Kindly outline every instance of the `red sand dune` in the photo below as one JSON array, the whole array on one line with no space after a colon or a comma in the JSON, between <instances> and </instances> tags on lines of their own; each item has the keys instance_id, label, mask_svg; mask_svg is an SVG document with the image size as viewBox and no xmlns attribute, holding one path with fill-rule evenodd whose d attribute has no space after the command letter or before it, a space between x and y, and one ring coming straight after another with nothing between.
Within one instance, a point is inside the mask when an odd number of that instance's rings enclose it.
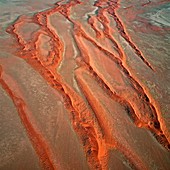
<instances>
[{"instance_id":1,"label":"red sand dune","mask_svg":"<svg viewBox=\"0 0 170 170\"><path fill-rule=\"evenodd\" d=\"M1 134L5 142L0 142L2 150L6 149L4 144L8 142L9 148L0 157L4 162L0 167L0 169L59 169L63 170L98 169L104 170L109 169L158 169L163 170L170 169L170 129L168 95L167 91L168 83L167 79L168 69L166 55L169 51L166 42L163 48L161 40L156 44L156 40L169 34L169 26L163 28L157 25L149 24L148 17L143 17L146 13L159 5L166 5L169 1L135 1L129 2L122 0L104 0L90 1L72 0L68 1L58 1L50 8L37 13L31 16L21 16L5 30L11 35L10 39L1 40L4 44L3 52L7 50L10 55L5 57L0 57L0 86L2 121L6 122L4 126L6 135ZM11 121L15 130L13 136L26 151L21 153L20 146L14 144L9 136L12 128L7 126ZM159 49L166 50L164 59L160 59ZM16 155L9 149L13 144L16 149ZM159 16L150 16L154 21L154 17ZM144 28L147 24L148 29Z\"/></svg>"}]
</instances>

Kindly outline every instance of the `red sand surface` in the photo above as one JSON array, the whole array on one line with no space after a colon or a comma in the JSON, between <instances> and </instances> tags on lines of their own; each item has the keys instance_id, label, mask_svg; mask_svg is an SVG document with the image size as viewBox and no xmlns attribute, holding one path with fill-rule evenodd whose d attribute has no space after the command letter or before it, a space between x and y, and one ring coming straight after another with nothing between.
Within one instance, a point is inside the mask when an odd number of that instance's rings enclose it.
<instances>
[{"instance_id":1,"label":"red sand surface","mask_svg":"<svg viewBox=\"0 0 170 170\"><path fill-rule=\"evenodd\" d=\"M1 119L0 134L1 138L0 145L1 149L0 158L0 169L6 170L11 169L39 169L84 170L88 169L115 170L131 169L148 170L170 170L170 123L169 112L170 106L169 83L168 79L170 74L168 70L170 62L168 58L170 52L169 48L170 24L167 20L162 20L166 17L169 0L138 1L112 0L87 0L83 1L77 0L58 1L49 8L42 10L31 15L22 15L7 27L6 31L10 36L5 38L1 35L0 42L0 107ZM35 9L38 9L38 4L35 4Z\"/></svg>"}]
</instances>

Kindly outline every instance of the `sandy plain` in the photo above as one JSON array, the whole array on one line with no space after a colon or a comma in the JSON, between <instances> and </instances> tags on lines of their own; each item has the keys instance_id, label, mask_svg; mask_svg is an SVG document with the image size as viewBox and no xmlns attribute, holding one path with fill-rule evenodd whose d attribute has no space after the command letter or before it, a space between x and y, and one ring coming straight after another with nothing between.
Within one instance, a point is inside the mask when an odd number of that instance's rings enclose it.
<instances>
[{"instance_id":1,"label":"sandy plain","mask_svg":"<svg viewBox=\"0 0 170 170\"><path fill-rule=\"evenodd\" d=\"M170 28L169 13L170 5L169 0L146 0L142 1L136 0L129 1L123 0L79 0L47 1L36 2L31 0L19 1L0 1L0 7L0 99L0 163L0 169L5 170L31 169L84 170L88 169L115 170L131 169L148 170L170 170L170 116L169 112L170 106L170 73L169 69L170 61L169 57L170 51Z\"/></svg>"}]
</instances>

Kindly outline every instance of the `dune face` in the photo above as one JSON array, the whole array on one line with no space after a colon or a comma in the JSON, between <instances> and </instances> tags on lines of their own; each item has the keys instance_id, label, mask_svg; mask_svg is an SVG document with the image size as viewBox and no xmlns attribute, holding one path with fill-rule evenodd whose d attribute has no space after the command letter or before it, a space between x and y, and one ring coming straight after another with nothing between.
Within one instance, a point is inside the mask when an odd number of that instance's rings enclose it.
<instances>
[{"instance_id":1,"label":"dune face","mask_svg":"<svg viewBox=\"0 0 170 170\"><path fill-rule=\"evenodd\" d=\"M0 7L0 55L0 140L0 170L17 169L78 170L116 170L132 169L143 170L170 170L170 117L169 113L170 105L170 82L169 60L170 50L170 24L169 13L170 5L169 0L146 0L142 1L136 0L129 1L123 0L68 0L47 2L43 0L39 2L31 0L19 1L0 1Z\"/></svg>"}]
</instances>

